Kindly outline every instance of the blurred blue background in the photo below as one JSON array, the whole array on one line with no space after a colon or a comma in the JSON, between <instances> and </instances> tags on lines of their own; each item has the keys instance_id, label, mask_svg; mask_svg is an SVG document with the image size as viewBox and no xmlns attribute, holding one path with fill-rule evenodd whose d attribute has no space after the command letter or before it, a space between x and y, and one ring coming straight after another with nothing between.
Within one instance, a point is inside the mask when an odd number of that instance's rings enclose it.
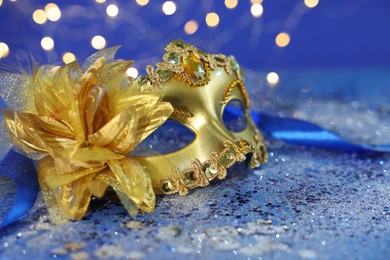
<instances>
[{"instance_id":1,"label":"blurred blue background","mask_svg":"<svg viewBox=\"0 0 390 260\"><path fill-rule=\"evenodd\" d=\"M57 1L0 0L0 53L3 52L0 65L24 63L32 57L41 64L62 62L65 53L70 52L64 59L68 61L73 58L72 53L78 59L83 60L99 48L122 45L117 57L136 60L135 67L142 72L145 65L157 62L163 53L163 48L171 39L182 38L210 52L233 54L246 68L266 70L274 70L288 68L382 67L390 65L390 0L288 0L221 0L215 1L205 0L189 1L129 0L123 1L103 0L75 1L77 0ZM276 39L280 33L287 33L281 35L277 44ZM216 13L209 15L208 24L205 19L209 13ZM94 48L91 39L95 39ZM217 14L219 22L214 19Z\"/></svg>"}]
</instances>

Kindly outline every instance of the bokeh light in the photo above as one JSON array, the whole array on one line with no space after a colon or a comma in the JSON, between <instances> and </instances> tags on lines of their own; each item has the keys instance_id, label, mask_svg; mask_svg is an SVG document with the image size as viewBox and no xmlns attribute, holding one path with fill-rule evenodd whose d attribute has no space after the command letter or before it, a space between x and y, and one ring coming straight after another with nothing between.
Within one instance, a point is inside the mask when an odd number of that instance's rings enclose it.
<instances>
[{"instance_id":1,"label":"bokeh light","mask_svg":"<svg viewBox=\"0 0 390 260\"><path fill-rule=\"evenodd\" d=\"M4 0L0 0L0 7L2 5L3 1Z\"/></svg>"},{"instance_id":2,"label":"bokeh light","mask_svg":"<svg viewBox=\"0 0 390 260\"><path fill-rule=\"evenodd\" d=\"M93 48L98 50L103 49L106 45L106 41L104 37L100 35L97 35L93 37L91 41L91 44Z\"/></svg>"},{"instance_id":3,"label":"bokeh light","mask_svg":"<svg viewBox=\"0 0 390 260\"><path fill-rule=\"evenodd\" d=\"M314 8L315 7L319 4L319 0L304 0L305 5L310 8Z\"/></svg>"},{"instance_id":4,"label":"bokeh light","mask_svg":"<svg viewBox=\"0 0 390 260\"><path fill-rule=\"evenodd\" d=\"M195 20L191 20L187 22L184 27L184 31L188 34L191 35L195 33L198 29L198 24Z\"/></svg>"},{"instance_id":5,"label":"bokeh light","mask_svg":"<svg viewBox=\"0 0 390 260\"><path fill-rule=\"evenodd\" d=\"M234 9L237 5L238 4L238 0L225 0L225 6L230 9Z\"/></svg>"},{"instance_id":6,"label":"bokeh light","mask_svg":"<svg viewBox=\"0 0 390 260\"><path fill-rule=\"evenodd\" d=\"M3 42L0 42L0 59L3 58L7 57L9 53L9 48L7 44Z\"/></svg>"},{"instance_id":7,"label":"bokeh light","mask_svg":"<svg viewBox=\"0 0 390 260\"><path fill-rule=\"evenodd\" d=\"M59 20L61 17L61 13L60 9L57 5L53 3L50 3L45 6L45 10L47 17L49 20L54 22Z\"/></svg>"},{"instance_id":8,"label":"bokeh light","mask_svg":"<svg viewBox=\"0 0 390 260\"><path fill-rule=\"evenodd\" d=\"M98 3L101 4L106 2L106 0L94 0Z\"/></svg>"},{"instance_id":9,"label":"bokeh light","mask_svg":"<svg viewBox=\"0 0 390 260\"><path fill-rule=\"evenodd\" d=\"M130 68L126 70L127 77L128 76L133 78L137 78L139 73L137 69L133 67L130 67Z\"/></svg>"},{"instance_id":10,"label":"bokeh light","mask_svg":"<svg viewBox=\"0 0 390 260\"><path fill-rule=\"evenodd\" d=\"M119 11L119 10L118 6L114 4L111 4L107 6L106 11L107 15L111 17L116 17L118 15Z\"/></svg>"},{"instance_id":11,"label":"bokeh light","mask_svg":"<svg viewBox=\"0 0 390 260\"><path fill-rule=\"evenodd\" d=\"M268 73L266 77L268 85L272 87L276 86L279 82L279 75L275 72L272 72Z\"/></svg>"},{"instance_id":12,"label":"bokeh light","mask_svg":"<svg viewBox=\"0 0 390 260\"><path fill-rule=\"evenodd\" d=\"M136 0L136 3L141 6L144 6L148 4L149 2L149 0Z\"/></svg>"},{"instance_id":13,"label":"bokeh light","mask_svg":"<svg viewBox=\"0 0 390 260\"><path fill-rule=\"evenodd\" d=\"M47 16L45 11L41 9L36 9L38 10L35 10L32 16L33 20L38 24L44 24L47 20Z\"/></svg>"},{"instance_id":14,"label":"bokeh light","mask_svg":"<svg viewBox=\"0 0 390 260\"><path fill-rule=\"evenodd\" d=\"M162 8L163 12L167 15L172 15L176 12L176 8L177 8L175 3L171 1L167 1L163 4Z\"/></svg>"},{"instance_id":15,"label":"bokeh light","mask_svg":"<svg viewBox=\"0 0 390 260\"><path fill-rule=\"evenodd\" d=\"M72 62L76 60L76 58L74 54L70 52L67 52L63 54L62 59L65 64L71 63Z\"/></svg>"},{"instance_id":16,"label":"bokeh light","mask_svg":"<svg viewBox=\"0 0 390 260\"><path fill-rule=\"evenodd\" d=\"M257 4L262 4L263 0L251 0L251 3L254 4L259 3Z\"/></svg>"},{"instance_id":17,"label":"bokeh light","mask_svg":"<svg viewBox=\"0 0 390 260\"><path fill-rule=\"evenodd\" d=\"M220 19L217 13L213 12L207 14L205 19L206 23L209 27L215 27L219 24L220 20Z\"/></svg>"},{"instance_id":18,"label":"bokeh light","mask_svg":"<svg viewBox=\"0 0 390 260\"><path fill-rule=\"evenodd\" d=\"M285 32L280 32L282 33L279 33L276 37L275 41L277 46L282 48L287 46L290 42L291 39L290 38L289 34Z\"/></svg>"},{"instance_id":19,"label":"bokeh light","mask_svg":"<svg viewBox=\"0 0 390 260\"><path fill-rule=\"evenodd\" d=\"M43 37L41 41L41 46L45 51L49 51L53 49L54 47L54 40L50 37Z\"/></svg>"},{"instance_id":20,"label":"bokeh light","mask_svg":"<svg viewBox=\"0 0 390 260\"><path fill-rule=\"evenodd\" d=\"M263 7L260 3L256 3L251 6L251 13L253 17L258 18L262 16L264 9L263 11Z\"/></svg>"}]
</instances>

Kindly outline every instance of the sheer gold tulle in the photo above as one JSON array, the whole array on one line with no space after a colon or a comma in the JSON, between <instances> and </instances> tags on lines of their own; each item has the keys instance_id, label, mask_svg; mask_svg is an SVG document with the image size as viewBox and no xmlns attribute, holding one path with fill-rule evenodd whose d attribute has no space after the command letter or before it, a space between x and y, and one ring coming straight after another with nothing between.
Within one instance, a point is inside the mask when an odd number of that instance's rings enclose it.
<instances>
[{"instance_id":1,"label":"sheer gold tulle","mask_svg":"<svg viewBox=\"0 0 390 260\"><path fill-rule=\"evenodd\" d=\"M34 73L31 85L33 105L29 111L22 112L10 110L3 110L5 121L13 137L14 142L28 152L38 152L47 156L39 161L38 174L40 184L51 213L58 212L52 203L54 200L65 215L71 219L80 219L85 215L92 196L102 197L110 185L116 192L129 213L134 214L139 209L148 212L154 211L155 197L150 179L145 169L126 155L169 117L173 110L169 103L163 102L158 94L135 91L136 87L129 85L125 73L132 61L122 61L106 63L106 59L102 57L96 59L85 72L75 62L59 67L42 67Z\"/></svg>"}]
</instances>

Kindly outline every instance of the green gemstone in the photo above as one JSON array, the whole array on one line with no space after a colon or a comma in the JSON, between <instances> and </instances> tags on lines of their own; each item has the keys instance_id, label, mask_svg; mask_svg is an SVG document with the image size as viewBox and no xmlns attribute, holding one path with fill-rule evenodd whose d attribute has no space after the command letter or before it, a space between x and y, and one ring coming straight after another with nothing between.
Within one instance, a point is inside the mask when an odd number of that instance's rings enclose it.
<instances>
[{"instance_id":1,"label":"green gemstone","mask_svg":"<svg viewBox=\"0 0 390 260\"><path fill-rule=\"evenodd\" d=\"M231 59L230 62L231 65L233 69L237 71L238 70L240 70L240 66L236 60L235 59Z\"/></svg>"},{"instance_id":2,"label":"green gemstone","mask_svg":"<svg viewBox=\"0 0 390 260\"><path fill-rule=\"evenodd\" d=\"M157 72L159 76L162 81L165 81L169 79L173 76L173 72L171 70L163 68L164 69L161 69Z\"/></svg>"},{"instance_id":3,"label":"green gemstone","mask_svg":"<svg viewBox=\"0 0 390 260\"><path fill-rule=\"evenodd\" d=\"M205 171L204 169L205 174L209 177L213 177L218 173L218 169L216 165L215 164L211 164L211 165L206 166Z\"/></svg>"},{"instance_id":4,"label":"green gemstone","mask_svg":"<svg viewBox=\"0 0 390 260\"><path fill-rule=\"evenodd\" d=\"M220 159L220 164L226 167L229 164L233 161L234 157L233 153L229 152L228 152L224 154L223 154Z\"/></svg>"},{"instance_id":5,"label":"green gemstone","mask_svg":"<svg viewBox=\"0 0 390 260\"><path fill-rule=\"evenodd\" d=\"M178 47L183 48L185 47L185 44L183 40L176 40L172 42Z\"/></svg>"},{"instance_id":6,"label":"green gemstone","mask_svg":"<svg viewBox=\"0 0 390 260\"><path fill-rule=\"evenodd\" d=\"M168 180L169 181L164 182L162 186L162 190L167 193L170 192L172 192L175 188L175 187L172 181Z\"/></svg>"},{"instance_id":7,"label":"green gemstone","mask_svg":"<svg viewBox=\"0 0 390 260\"><path fill-rule=\"evenodd\" d=\"M225 62L225 58L217 56L216 55L215 60L219 63L224 63Z\"/></svg>"},{"instance_id":8,"label":"green gemstone","mask_svg":"<svg viewBox=\"0 0 390 260\"><path fill-rule=\"evenodd\" d=\"M185 175L185 176L184 180L185 184L189 184L194 181L196 181L196 175L194 171L190 171L192 172L187 172Z\"/></svg>"},{"instance_id":9,"label":"green gemstone","mask_svg":"<svg viewBox=\"0 0 390 260\"><path fill-rule=\"evenodd\" d=\"M179 62L179 57L178 53L174 52L173 52L171 53L170 54L168 60L171 64L178 64Z\"/></svg>"},{"instance_id":10,"label":"green gemstone","mask_svg":"<svg viewBox=\"0 0 390 260\"><path fill-rule=\"evenodd\" d=\"M145 76L141 78L140 83L142 85L146 85L151 84L151 82L149 78Z\"/></svg>"}]
</instances>

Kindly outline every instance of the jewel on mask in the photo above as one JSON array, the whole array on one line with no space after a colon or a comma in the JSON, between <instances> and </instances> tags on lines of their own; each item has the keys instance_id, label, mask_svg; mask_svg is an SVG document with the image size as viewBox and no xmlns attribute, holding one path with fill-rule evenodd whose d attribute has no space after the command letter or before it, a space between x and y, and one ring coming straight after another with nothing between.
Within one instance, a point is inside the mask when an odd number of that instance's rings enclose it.
<instances>
[{"instance_id":1,"label":"jewel on mask","mask_svg":"<svg viewBox=\"0 0 390 260\"><path fill-rule=\"evenodd\" d=\"M183 68L185 73L192 79L198 81L204 79L205 75L205 67L198 57L197 57L192 53L194 52L189 52L188 56L182 58L181 64Z\"/></svg>"},{"instance_id":2,"label":"jewel on mask","mask_svg":"<svg viewBox=\"0 0 390 260\"><path fill-rule=\"evenodd\" d=\"M160 80L164 82L168 80L173 76L173 72L170 70L166 68L162 68L157 71L157 75L158 74Z\"/></svg>"},{"instance_id":3,"label":"jewel on mask","mask_svg":"<svg viewBox=\"0 0 390 260\"><path fill-rule=\"evenodd\" d=\"M197 179L196 174L197 173L193 170L189 170L189 171L183 174L184 178L184 183L189 186L192 184L190 183L195 183Z\"/></svg>"},{"instance_id":4,"label":"jewel on mask","mask_svg":"<svg viewBox=\"0 0 390 260\"><path fill-rule=\"evenodd\" d=\"M162 188L165 193L169 193L175 190L176 188L173 181L169 180L168 180L162 184Z\"/></svg>"},{"instance_id":5,"label":"jewel on mask","mask_svg":"<svg viewBox=\"0 0 390 260\"><path fill-rule=\"evenodd\" d=\"M232 165L233 163L234 165L234 159L235 159L233 154L231 150L229 151L228 151L222 154L220 160L220 164L225 167L228 167Z\"/></svg>"},{"instance_id":6,"label":"jewel on mask","mask_svg":"<svg viewBox=\"0 0 390 260\"><path fill-rule=\"evenodd\" d=\"M171 54L170 52L169 58L170 59L168 59L171 64L178 64L179 62L179 57L178 53L174 52L172 52Z\"/></svg>"},{"instance_id":7,"label":"jewel on mask","mask_svg":"<svg viewBox=\"0 0 390 260\"><path fill-rule=\"evenodd\" d=\"M205 173L208 178L213 178L217 175L218 171L218 167L213 163L214 164L205 164L203 167L203 169Z\"/></svg>"}]
</instances>

